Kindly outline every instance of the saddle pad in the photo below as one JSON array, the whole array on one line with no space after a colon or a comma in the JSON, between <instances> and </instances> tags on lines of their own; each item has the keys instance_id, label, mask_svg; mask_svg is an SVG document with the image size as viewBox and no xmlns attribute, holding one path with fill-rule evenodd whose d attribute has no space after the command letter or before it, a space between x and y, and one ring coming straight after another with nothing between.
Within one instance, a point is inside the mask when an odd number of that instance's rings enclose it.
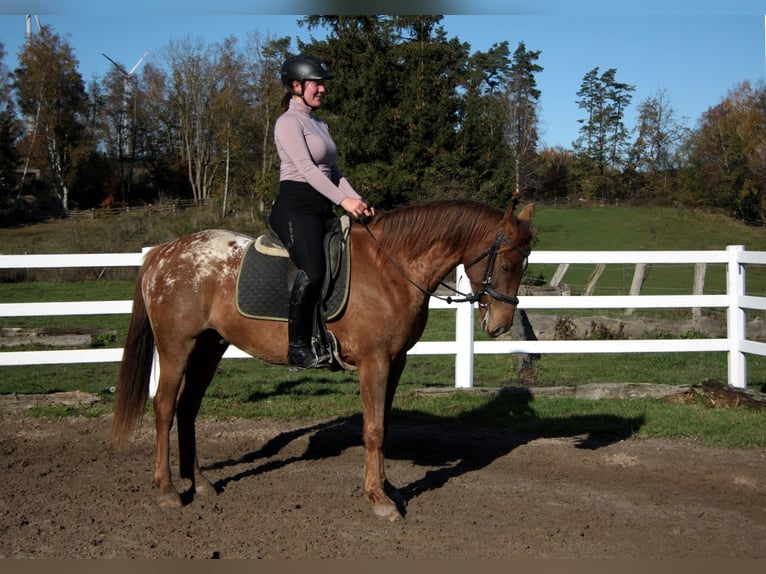
<instances>
[{"instance_id":1,"label":"saddle pad","mask_svg":"<svg viewBox=\"0 0 766 574\"><path fill-rule=\"evenodd\" d=\"M282 321L287 321L289 294L289 275L292 264L290 259L281 255L267 255L256 249L256 239L247 247L241 262L237 281L236 298L238 311L244 316L249 318ZM332 321L341 313L347 303L350 273L349 249L344 248L340 259L339 270L336 276L330 280L322 299L325 321Z\"/></svg>"}]
</instances>

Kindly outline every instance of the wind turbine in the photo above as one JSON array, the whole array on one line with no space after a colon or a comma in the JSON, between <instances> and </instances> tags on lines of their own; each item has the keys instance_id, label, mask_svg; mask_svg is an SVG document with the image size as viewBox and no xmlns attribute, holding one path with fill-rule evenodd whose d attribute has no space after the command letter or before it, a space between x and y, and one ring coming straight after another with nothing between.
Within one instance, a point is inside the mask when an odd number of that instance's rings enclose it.
<instances>
[{"instance_id":1,"label":"wind turbine","mask_svg":"<svg viewBox=\"0 0 766 574\"><path fill-rule=\"evenodd\" d=\"M132 82L134 73L144 60L148 54L148 49L131 69L129 72L125 70L124 66L120 65L103 52L102 55L113 64L116 69L123 75L123 97L121 113L123 120L123 127L127 132L128 122L127 108L129 95L132 95L132 90L133 86ZM134 109L133 120L135 120L135 101L134 104ZM126 151L130 152L131 150L126 147Z\"/></svg>"},{"instance_id":2,"label":"wind turbine","mask_svg":"<svg viewBox=\"0 0 766 574\"><path fill-rule=\"evenodd\" d=\"M113 64L123 77L123 95L120 113L122 121L118 131L118 141L120 168L123 196L123 203L126 204L129 195L133 169L135 125L136 113L136 100L133 96L133 111L129 126L127 109L129 97L133 95L133 75L148 55L147 49L136 64L128 71L103 52L102 55ZM124 177L124 161L127 156L130 160L130 169L127 181Z\"/></svg>"},{"instance_id":3,"label":"wind turbine","mask_svg":"<svg viewBox=\"0 0 766 574\"><path fill-rule=\"evenodd\" d=\"M116 62L103 52L102 55L114 65L126 78L130 78L136 70L144 60L148 54L148 50L146 50L142 56L129 72L126 71L124 67Z\"/></svg>"},{"instance_id":4,"label":"wind turbine","mask_svg":"<svg viewBox=\"0 0 766 574\"><path fill-rule=\"evenodd\" d=\"M28 45L31 41L32 33L32 15L26 15L26 41ZM41 26L39 18L37 15L33 15L37 24L38 32L41 30Z\"/></svg>"}]
</instances>

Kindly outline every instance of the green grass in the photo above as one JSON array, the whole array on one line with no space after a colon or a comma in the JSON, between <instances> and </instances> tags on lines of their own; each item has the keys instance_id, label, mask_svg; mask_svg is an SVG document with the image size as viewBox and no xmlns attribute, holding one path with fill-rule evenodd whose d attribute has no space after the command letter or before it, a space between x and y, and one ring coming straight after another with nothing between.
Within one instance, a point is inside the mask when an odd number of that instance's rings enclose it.
<instances>
[{"instance_id":1,"label":"green grass","mask_svg":"<svg viewBox=\"0 0 766 574\"><path fill-rule=\"evenodd\" d=\"M135 280L79 280L74 282L66 281L36 281L0 284L0 291L4 303L11 303L54 301L121 300L132 300L135 283Z\"/></svg>"},{"instance_id":2,"label":"green grass","mask_svg":"<svg viewBox=\"0 0 766 574\"><path fill-rule=\"evenodd\" d=\"M724 249L728 245L743 244L748 250L766 250L766 238L762 228L745 226L736 221L718 214L668 207L616 207L558 208L550 206L541 206L534 211L534 249L551 250L712 250Z\"/></svg>"},{"instance_id":3,"label":"green grass","mask_svg":"<svg viewBox=\"0 0 766 574\"><path fill-rule=\"evenodd\" d=\"M747 250L766 251L766 235L762 229L747 226L716 214L664 207L615 207L570 209L543 206L535 211L533 250L549 251L568 250L583 251L594 250L619 251L642 250L723 250L728 245L744 245ZM691 293L694 275L694 264L658 264L653 266L642 289L643 294L672 294ZM634 265L613 264L606 267L595 291L596 295L628 294L634 270ZM573 294L581 294L595 266L574 264L568 269L563 282L570 286ZM705 294L725 293L725 266L710 264L706 272ZM754 295L766 295L766 268L752 267L748 271L748 293ZM532 276L542 275L549 282L557 265L530 265L528 273Z\"/></svg>"},{"instance_id":4,"label":"green grass","mask_svg":"<svg viewBox=\"0 0 766 574\"><path fill-rule=\"evenodd\" d=\"M118 280L91 279L75 281L35 281L15 283L0 283L0 299L5 303L48 302L121 300L132 300L135 282L131 280ZM0 318L0 326L31 329L44 328L78 329L82 328L112 330L116 330L116 338L102 346L113 348L122 347L126 335L130 317L125 314L110 315L54 316L18 317ZM12 350L21 351L41 349L41 346L18 347Z\"/></svg>"},{"instance_id":5,"label":"green grass","mask_svg":"<svg viewBox=\"0 0 766 574\"><path fill-rule=\"evenodd\" d=\"M411 357L394 401L394 421L435 422L445 425L445 433L452 424L506 426L515 432L544 436L612 436L659 438L692 440L706 445L739 448L766 448L766 411L751 411L739 408L712 408L701 401L683 404L647 399L621 400L587 400L563 398L540 398L533 400L495 393L497 387L517 386L513 358L477 357L477 390L433 394L423 393L424 388L452 389L453 360L436 357ZM305 372L297 373L253 359L223 361L203 401L201 416L223 419L234 417L297 421L344 418L359 415L362 410L356 373ZM28 412L29 416L96 416L110 413L113 406L111 387L116 383L117 364L1 368L1 393L42 393L77 389L98 394L103 400L97 406L85 408L38 408ZM637 374L630 382L664 382L676 384L693 384L701 381L717 369L725 371L725 361L693 371L700 358L687 354L667 355L665 365L652 365L651 369L664 366L662 380L646 381L647 365L641 362L654 357L626 356L633 364L622 371ZM613 374L620 369L614 364L602 365L601 374L582 368L579 356L543 356L539 367L544 379L537 384L573 384L595 382L614 382ZM766 359L759 357L750 362L752 372L766 373ZM604 355L615 363L624 362L626 357ZM558 370L568 373L568 378L553 374ZM496 364L489 367L484 359Z\"/></svg>"}]
</instances>

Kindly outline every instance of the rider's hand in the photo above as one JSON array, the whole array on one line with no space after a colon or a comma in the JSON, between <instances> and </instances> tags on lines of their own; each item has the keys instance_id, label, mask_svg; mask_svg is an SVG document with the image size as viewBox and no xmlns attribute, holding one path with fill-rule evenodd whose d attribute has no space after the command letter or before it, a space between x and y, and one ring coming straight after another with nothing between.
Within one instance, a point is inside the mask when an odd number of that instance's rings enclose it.
<instances>
[{"instance_id":1,"label":"rider's hand","mask_svg":"<svg viewBox=\"0 0 766 574\"><path fill-rule=\"evenodd\" d=\"M341 201L340 206L356 219L363 217L373 217L375 214L375 209L371 206L362 198L346 197Z\"/></svg>"}]
</instances>

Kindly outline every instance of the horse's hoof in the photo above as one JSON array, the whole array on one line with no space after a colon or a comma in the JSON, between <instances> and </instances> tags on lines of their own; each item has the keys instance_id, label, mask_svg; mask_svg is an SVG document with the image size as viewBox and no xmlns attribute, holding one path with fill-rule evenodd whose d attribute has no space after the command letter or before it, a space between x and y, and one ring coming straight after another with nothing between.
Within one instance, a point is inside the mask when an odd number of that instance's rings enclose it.
<instances>
[{"instance_id":1,"label":"horse's hoof","mask_svg":"<svg viewBox=\"0 0 766 574\"><path fill-rule=\"evenodd\" d=\"M382 501L373 504L373 511L375 515L386 519L391 522L394 522L402 519L402 516L394 503L390 501Z\"/></svg>"},{"instance_id":2,"label":"horse's hoof","mask_svg":"<svg viewBox=\"0 0 766 574\"><path fill-rule=\"evenodd\" d=\"M202 481L195 481L195 495L202 496L216 495L217 493L213 485L207 480L203 479Z\"/></svg>"},{"instance_id":3,"label":"horse's hoof","mask_svg":"<svg viewBox=\"0 0 766 574\"><path fill-rule=\"evenodd\" d=\"M158 502L161 508L182 508L182 502L180 496L176 493L167 493L159 496Z\"/></svg>"}]
</instances>

